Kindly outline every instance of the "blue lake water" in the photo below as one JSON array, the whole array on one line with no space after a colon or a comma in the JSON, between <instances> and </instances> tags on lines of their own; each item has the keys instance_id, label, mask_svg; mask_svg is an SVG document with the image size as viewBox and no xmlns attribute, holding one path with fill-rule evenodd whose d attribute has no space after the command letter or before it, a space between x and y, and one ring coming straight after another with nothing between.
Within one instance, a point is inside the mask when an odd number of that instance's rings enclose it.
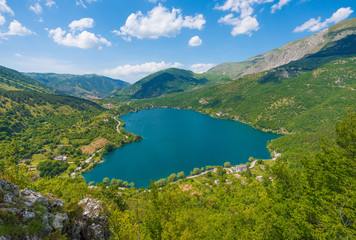
<instances>
[{"instance_id":1,"label":"blue lake water","mask_svg":"<svg viewBox=\"0 0 356 240\"><path fill-rule=\"evenodd\" d=\"M266 147L267 142L280 136L276 134L262 132L242 123L236 121L216 119L209 116L192 111L186 110L164 109L150 109L128 114L120 118L126 122L125 130L142 136L143 140L123 146L105 155L105 161L83 176L89 181L101 182L104 177L115 178L134 183L137 188L149 186L151 180L155 181L167 177L172 173L184 171L187 176L193 168L211 165L222 165L226 162L236 165L247 162L250 156L257 158L267 159L271 157Z\"/></svg>"}]
</instances>

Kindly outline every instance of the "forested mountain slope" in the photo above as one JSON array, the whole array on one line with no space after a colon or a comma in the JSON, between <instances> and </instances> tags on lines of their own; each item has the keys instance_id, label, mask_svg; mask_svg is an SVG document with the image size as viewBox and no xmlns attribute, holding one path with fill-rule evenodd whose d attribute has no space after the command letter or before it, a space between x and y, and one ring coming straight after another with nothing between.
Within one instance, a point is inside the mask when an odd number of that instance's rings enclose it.
<instances>
[{"instance_id":1,"label":"forested mountain slope","mask_svg":"<svg viewBox=\"0 0 356 240\"><path fill-rule=\"evenodd\" d=\"M17 71L1 66L0 67L0 89L9 90L26 90L38 92L48 93L52 93L55 91L49 87L38 82L29 77L28 77Z\"/></svg>"},{"instance_id":2,"label":"forested mountain slope","mask_svg":"<svg viewBox=\"0 0 356 240\"><path fill-rule=\"evenodd\" d=\"M107 77L93 74L79 75L66 74L44 73L25 73L25 75L34 79L41 83L53 88L74 96L85 98L93 99L98 98L103 98L107 96L113 92L119 89L125 88L130 86L130 84L126 82L119 80L114 79Z\"/></svg>"},{"instance_id":3,"label":"forested mountain slope","mask_svg":"<svg viewBox=\"0 0 356 240\"><path fill-rule=\"evenodd\" d=\"M119 91L113 96L118 96L122 98L142 99L155 97L176 92L182 92L204 84L210 81L206 78L200 78L196 76L193 72L185 70L173 68L169 68L150 75L137 82L131 86L125 89Z\"/></svg>"}]
</instances>

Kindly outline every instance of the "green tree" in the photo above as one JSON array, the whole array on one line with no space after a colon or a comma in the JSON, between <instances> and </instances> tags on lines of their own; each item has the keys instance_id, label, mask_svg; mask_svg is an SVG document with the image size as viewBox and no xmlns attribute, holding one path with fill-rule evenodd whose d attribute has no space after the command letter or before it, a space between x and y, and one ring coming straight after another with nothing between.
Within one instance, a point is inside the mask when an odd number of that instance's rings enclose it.
<instances>
[{"instance_id":1,"label":"green tree","mask_svg":"<svg viewBox=\"0 0 356 240\"><path fill-rule=\"evenodd\" d=\"M193 171L193 175L196 175L200 173L200 169L198 168L194 168Z\"/></svg>"},{"instance_id":2,"label":"green tree","mask_svg":"<svg viewBox=\"0 0 356 240\"><path fill-rule=\"evenodd\" d=\"M229 162L225 162L224 165L225 168L230 168L231 167L231 163Z\"/></svg>"},{"instance_id":3,"label":"green tree","mask_svg":"<svg viewBox=\"0 0 356 240\"><path fill-rule=\"evenodd\" d=\"M180 179L184 178L185 176L184 172L182 172L184 171L180 172L177 174L177 178Z\"/></svg>"},{"instance_id":4,"label":"green tree","mask_svg":"<svg viewBox=\"0 0 356 240\"><path fill-rule=\"evenodd\" d=\"M174 173L172 174L168 177L168 182L170 183L175 181L177 177L178 176Z\"/></svg>"},{"instance_id":5,"label":"green tree","mask_svg":"<svg viewBox=\"0 0 356 240\"><path fill-rule=\"evenodd\" d=\"M109 185L110 181L111 180L107 177L105 177L102 182L107 186Z\"/></svg>"}]
</instances>

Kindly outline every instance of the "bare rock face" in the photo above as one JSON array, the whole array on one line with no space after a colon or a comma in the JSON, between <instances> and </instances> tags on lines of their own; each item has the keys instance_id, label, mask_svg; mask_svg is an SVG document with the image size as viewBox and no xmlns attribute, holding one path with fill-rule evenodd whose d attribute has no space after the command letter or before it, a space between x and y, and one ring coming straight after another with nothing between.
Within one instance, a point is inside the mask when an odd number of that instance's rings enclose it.
<instances>
[{"instance_id":1,"label":"bare rock face","mask_svg":"<svg viewBox=\"0 0 356 240\"><path fill-rule=\"evenodd\" d=\"M101 240L110 239L110 232L107 228L107 216L103 214L103 209L100 201L91 198L87 198L77 203L84 208L83 209L82 218L78 220L78 224L81 229L81 235L86 239Z\"/></svg>"},{"instance_id":2,"label":"bare rock face","mask_svg":"<svg viewBox=\"0 0 356 240\"><path fill-rule=\"evenodd\" d=\"M30 203L28 206L31 207L35 205L36 203L40 203L47 206L49 205L49 200L46 198L42 196L42 194L37 192L33 190L27 189L22 189L24 190L20 191L20 197L27 202Z\"/></svg>"},{"instance_id":3,"label":"bare rock face","mask_svg":"<svg viewBox=\"0 0 356 240\"><path fill-rule=\"evenodd\" d=\"M11 183L4 180L0 180L0 192L2 192L5 194L3 198L3 200L5 204L9 204L12 203L13 197L17 196L18 194L19 188L15 185Z\"/></svg>"}]
</instances>

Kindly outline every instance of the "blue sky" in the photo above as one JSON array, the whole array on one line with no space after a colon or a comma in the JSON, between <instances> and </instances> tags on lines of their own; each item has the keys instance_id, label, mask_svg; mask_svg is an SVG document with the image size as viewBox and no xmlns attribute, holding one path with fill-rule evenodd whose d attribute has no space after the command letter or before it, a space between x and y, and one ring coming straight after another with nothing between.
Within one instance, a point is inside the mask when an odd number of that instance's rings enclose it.
<instances>
[{"instance_id":1,"label":"blue sky","mask_svg":"<svg viewBox=\"0 0 356 240\"><path fill-rule=\"evenodd\" d=\"M26 72L49 72L78 74L95 73L127 81L132 83L149 74L168 67L177 67L202 72L217 64L224 62L237 62L281 46L291 41L302 38L345 19L355 17L356 1L352 0L180 0L19 0L0 0L0 65Z\"/></svg>"}]
</instances>

